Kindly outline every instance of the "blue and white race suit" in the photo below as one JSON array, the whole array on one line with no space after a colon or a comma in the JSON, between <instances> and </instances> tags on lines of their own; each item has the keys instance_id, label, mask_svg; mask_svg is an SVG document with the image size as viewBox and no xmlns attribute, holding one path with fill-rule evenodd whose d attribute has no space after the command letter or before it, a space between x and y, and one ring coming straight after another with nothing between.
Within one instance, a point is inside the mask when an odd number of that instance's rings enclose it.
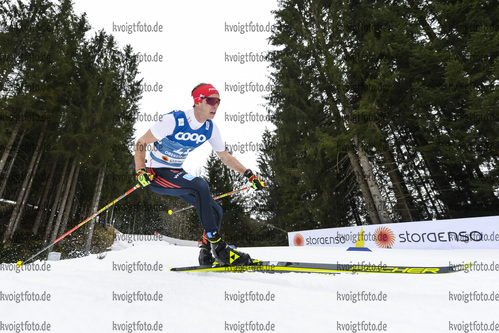
<instances>
[{"instance_id":1,"label":"blue and white race suit","mask_svg":"<svg viewBox=\"0 0 499 333\"><path fill-rule=\"evenodd\" d=\"M151 133L159 140L154 145L146 164L150 173L154 175L153 181L149 187L153 192L164 195L171 195L180 197L187 203L196 207L198 215L205 231L210 232L220 229L223 212L221 208L213 199L206 181L202 178L193 176L185 172L182 167L183 163L190 152L207 141L211 144L213 149L218 152L225 151L225 147L217 127L210 119L201 124L196 120L193 109L188 111L173 111L163 116L161 120L151 127Z\"/></svg>"}]
</instances>

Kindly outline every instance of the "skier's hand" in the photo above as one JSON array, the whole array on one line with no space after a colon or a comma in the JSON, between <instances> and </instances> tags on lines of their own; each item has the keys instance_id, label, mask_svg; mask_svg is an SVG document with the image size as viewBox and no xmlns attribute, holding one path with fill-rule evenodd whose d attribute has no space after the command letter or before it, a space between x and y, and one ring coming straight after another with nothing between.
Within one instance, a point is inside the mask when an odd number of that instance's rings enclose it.
<instances>
[{"instance_id":1,"label":"skier's hand","mask_svg":"<svg viewBox=\"0 0 499 333\"><path fill-rule=\"evenodd\" d=\"M250 186L257 190L262 190L265 186L265 182L264 182L255 175L253 173L250 169L247 169L244 174L244 176L248 178L249 182L250 182L253 184Z\"/></svg>"},{"instance_id":2,"label":"skier's hand","mask_svg":"<svg viewBox=\"0 0 499 333\"><path fill-rule=\"evenodd\" d=\"M154 176L146 171L145 169L141 169L137 171L136 175L136 179L141 187L144 188L151 184L152 180L153 180Z\"/></svg>"}]
</instances>

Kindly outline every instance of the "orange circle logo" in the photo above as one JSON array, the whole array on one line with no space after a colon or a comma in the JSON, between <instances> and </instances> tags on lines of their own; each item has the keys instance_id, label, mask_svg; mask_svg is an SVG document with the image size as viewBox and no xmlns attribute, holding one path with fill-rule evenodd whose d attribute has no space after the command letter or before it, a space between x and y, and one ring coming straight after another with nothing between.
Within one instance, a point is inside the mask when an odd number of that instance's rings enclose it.
<instances>
[{"instance_id":1,"label":"orange circle logo","mask_svg":"<svg viewBox=\"0 0 499 333\"><path fill-rule=\"evenodd\" d=\"M381 248L391 248L395 242L395 235L392 230L386 227L378 227L375 231L374 235L375 239L374 240L377 246Z\"/></svg>"},{"instance_id":2,"label":"orange circle logo","mask_svg":"<svg viewBox=\"0 0 499 333\"><path fill-rule=\"evenodd\" d=\"M294 237L293 242L295 246L304 246L304 239L302 235L300 234L296 234Z\"/></svg>"}]
</instances>

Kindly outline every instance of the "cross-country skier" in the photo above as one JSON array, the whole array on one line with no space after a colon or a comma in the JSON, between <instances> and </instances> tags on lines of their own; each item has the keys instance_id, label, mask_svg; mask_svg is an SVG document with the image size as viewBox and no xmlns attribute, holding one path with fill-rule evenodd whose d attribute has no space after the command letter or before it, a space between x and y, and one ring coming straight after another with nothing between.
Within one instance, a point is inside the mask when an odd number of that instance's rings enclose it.
<instances>
[{"instance_id":1,"label":"cross-country skier","mask_svg":"<svg viewBox=\"0 0 499 333\"><path fill-rule=\"evenodd\" d=\"M220 230L222 218L222 209L211 196L208 184L204 179L190 175L182 167L183 162L191 151L208 141L225 165L247 177L255 189L260 190L266 185L251 170L246 168L226 150L218 128L212 120L215 116L220 103L220 96L218 91L210 84L203 83L196 86L191 93L194 100L194 108L186 111L173 111L165 115L145 133L142 137L137 140L135 154L136 178L141 187L148 187L157 194L177 196L196 208L204 230L199 259L200 265L212 264L216 260L218 264L237 265L243 265L251 263L250 255L229 247L221 237ZM146 146L152 143L153 147L146 161Z\"/></svg>"}]
</instances>

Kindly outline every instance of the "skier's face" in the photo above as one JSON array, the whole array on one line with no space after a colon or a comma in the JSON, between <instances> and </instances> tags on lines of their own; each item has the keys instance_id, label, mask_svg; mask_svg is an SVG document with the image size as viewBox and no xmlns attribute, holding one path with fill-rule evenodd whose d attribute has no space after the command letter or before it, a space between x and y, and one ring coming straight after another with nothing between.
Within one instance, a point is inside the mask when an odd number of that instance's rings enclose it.
<instances>
[{"instance_id":1,"label":"skier's face","mask_svg":"<svg viewBox=\"0 0 499 333\"><path fill-rule=\"evenodd\" d=\"M201 101L198 105L199 115L202 121L200 122L204 122L208 119L213 119L215 116L220 103L220 96L217 94L213 94L201 100ZM216 100L214 99L218 99L218 101ZM200 120L199 118L198 121Z\"/></svg>"}]
</instances>

